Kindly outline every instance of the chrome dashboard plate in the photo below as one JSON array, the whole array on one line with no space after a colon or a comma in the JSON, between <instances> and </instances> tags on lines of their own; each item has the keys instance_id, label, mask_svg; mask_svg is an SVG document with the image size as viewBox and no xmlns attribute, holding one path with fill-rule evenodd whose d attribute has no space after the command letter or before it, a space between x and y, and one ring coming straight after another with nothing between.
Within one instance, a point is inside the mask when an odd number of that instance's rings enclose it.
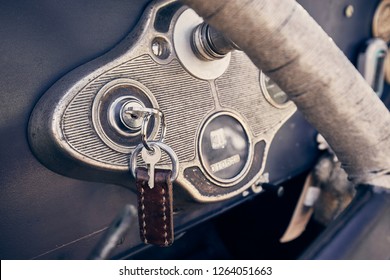
<instances>
[{"instance_id":1,"label":"chrome dashboard plate","mask_svg":"<svg viewBox=\"0 0 390 280\"><path fill-rule=\"evenodd\" d=\"M141 88L145 88L150 103L164 112L168 128L165 142L177 153L180 163L179 174L175 184L183 188L196 200L202 202L220 201L234 196L251 187L262 174L271 142L277 131L297 109L292 102L280 108L273 106L264 96L259 82L260 72L243 52L235 51L229 54L227 67L217 75L207 78L191 73L180 58L175 49L175 26L180 16L189 9L172 0L154 2L147 8L136 29L125 38L120 44L104 55L72 71L56 83L45 93L37 104L31 116L29 127L29 141L34 154L47 168L66 176L85 180L114 183L133 188L134 184L129 175L129 158L135 145L115 149L105 138L94 123L94 101L104 87L116 81L131 80ZM232 114L245 127L249 139L251 155L250 165L241 177L227 185L220 184L211 178L203 167L199 150L199 140L202 128L214 114ZM163 154L161 167L169 168L169 157ZM164 46L161 50L155 42L163 42Z\"/></svg>"}]
</instances>

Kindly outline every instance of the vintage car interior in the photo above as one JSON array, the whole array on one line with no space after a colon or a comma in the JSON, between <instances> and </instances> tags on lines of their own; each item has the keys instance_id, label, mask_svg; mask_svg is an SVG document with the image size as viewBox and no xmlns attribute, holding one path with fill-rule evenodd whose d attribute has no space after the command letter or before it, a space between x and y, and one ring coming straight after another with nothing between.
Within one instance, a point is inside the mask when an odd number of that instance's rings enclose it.
<instances>
[{"instance_id":1,"label":"vintage car interior","mask_svg":"<svg viewBox=\"0 0 390 280\"><path fill-rule=\"evenodd\" d=\"M0 3L0 104L1 158L0 179L0 259L390 259L390 162L390 126L388 109L390 105L390 0L337 0L229 1L220 6L221 1L129 0L104 1L100 0L13 0ZM338 56L326 56L314 47L306 50L314 66L303 65L282 75L280 71L291 66L271 67L282 56L283 36L298 38L294 46L310 40L298 34L311 29L314 24L290 26L291 32L283 31L292 17L280 26L280 35L266 36L254 27L258 17L268 29L277 23L251 11L261 10L276 22L290 6L315 20L327 34L326 40L361 73L370 98L380 109L367 108L368 113L377 113L384 124L368 122L367 135L377 138L369 129L381 128L382 156L373 156L379 167L370 171L374 179L352 174L339 143L351 126L338 117L338 108L332 107L327 114L318 109L321 125L298 93L302 75L310 82L319 70L323 72L324 87L353 88L356 83L343 80L350 70L333 70L327 63L339 63ZM343 143L359 155L373 154L351 133L351 143ZM301 92L312 91L319 97L310 106L327 107L314 84ZM261 49L264 40L276 45L270 51ZM334 117L342 123L334 129L323 128L335 123ZM328 78L329 73L340 79Z\"/></svg>"}]
</instances>

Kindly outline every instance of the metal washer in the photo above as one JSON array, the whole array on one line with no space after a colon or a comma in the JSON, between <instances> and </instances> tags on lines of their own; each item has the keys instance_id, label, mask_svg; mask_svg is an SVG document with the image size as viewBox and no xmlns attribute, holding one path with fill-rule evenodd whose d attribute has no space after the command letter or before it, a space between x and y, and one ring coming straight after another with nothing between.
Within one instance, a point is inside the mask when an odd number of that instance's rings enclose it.
<instances>
[{"instance_id":1,"label":"metal washer","mask_svg":"<svg viewBox=\"0 0 390 280\"><path fill-rule=\"evenodd\" d=\"M197 15L192 9L187 9L179 16L174 27L173 40L175 51L179 60L187 71L196 77L205 80L212 80L218 78L226 71L229 66L231 57L231 53L229 53L223 58L212 61L204 61L198 58L194 53L191 46L192 34L193 30L201 23L203 22L202 18Z\"/></svg>"}]
</instances>

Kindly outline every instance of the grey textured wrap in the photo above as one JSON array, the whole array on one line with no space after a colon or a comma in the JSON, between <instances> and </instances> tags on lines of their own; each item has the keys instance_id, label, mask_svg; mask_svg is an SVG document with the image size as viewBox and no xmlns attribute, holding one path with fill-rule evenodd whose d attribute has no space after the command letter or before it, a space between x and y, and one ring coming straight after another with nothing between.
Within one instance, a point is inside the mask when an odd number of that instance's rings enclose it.
<instances>
[{"instance_id":1,"label":"grey textured wrap","mask_svg":"<svg viewBox=\"0 0 390 280\"><path fill-rule=\"evenodd\" d=\"M336 153L350 179L356 184L363 183L390 188L390 115L387 109L350 62L312 17L295 0L253 0L249 1L235 0L183 0L182 2L191 7L209 23L230 38L250 57L253 62L276 82L289 96L299 109L327 140Z\"/></svg>"}]
</instances>

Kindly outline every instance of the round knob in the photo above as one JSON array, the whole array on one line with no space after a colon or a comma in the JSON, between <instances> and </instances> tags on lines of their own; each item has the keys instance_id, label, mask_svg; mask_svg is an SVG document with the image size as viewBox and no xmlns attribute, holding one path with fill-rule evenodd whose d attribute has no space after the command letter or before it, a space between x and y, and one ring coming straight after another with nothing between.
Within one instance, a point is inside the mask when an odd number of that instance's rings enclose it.
<instances>
[{"instance_id":1,"label":"round knob","mask_svg":"<svg viewBox=\"0 0 390 280\"><path fill-rule=\"evenodd\" d=\"M203 22L194 29L192 33L191 43L191 47L194 53L198 58L202 60L209 61L220 59L230 52L234 50L240 50L238 46L232 41L226 37L220 32L208 24Z\"/></svg>"}]
</instances>

